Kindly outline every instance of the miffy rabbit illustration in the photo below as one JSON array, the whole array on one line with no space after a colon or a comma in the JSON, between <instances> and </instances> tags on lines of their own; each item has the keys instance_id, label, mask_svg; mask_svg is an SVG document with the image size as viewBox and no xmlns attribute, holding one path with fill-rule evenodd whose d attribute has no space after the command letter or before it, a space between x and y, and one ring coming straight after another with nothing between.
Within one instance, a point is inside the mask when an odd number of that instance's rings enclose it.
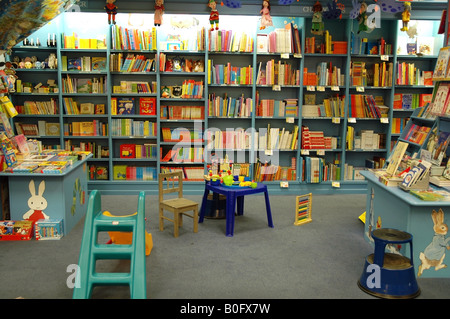
<instances>
[{"instance_id":1,"label":"miffy rabbit illustration","mask_svg":"<svg viewBox=\"0 0 450 319\"><path fill-rule=\"evenodd\" d=\"M44 179L39 185L38 192L36 195L35 189L35 185L34 180L31 180L29 184L29 189L31 196L28 200L28 205L30 209L23 215L23 219L28 220L38 221L40 219L50 219L44 212L44 210L47 206L47 200L42 196L45 190L45 183Z\"/></svg>"},{"instance_id":2,"label":"miffy rabbit illustration","mask_svg":"<svg viewBox=\"0 0 450 319\"><path fill-rule=\"evenodd\" d=\"M437 213L434 209L432 212L432 219L434 224L433 229L435 234L431 243L426 247L424 251L419 254L419 259L421 260L421 264L418 271L418 276L421 276L424 270L434 267L436 271L443 268L447 268L447 265L443 263L445 257L445 253L446 249L450 249L449 242L450 242L450 238L444 238L448 231L448 226L444 222L444 212L440 208Z\"/></svg>"}]
</instances>

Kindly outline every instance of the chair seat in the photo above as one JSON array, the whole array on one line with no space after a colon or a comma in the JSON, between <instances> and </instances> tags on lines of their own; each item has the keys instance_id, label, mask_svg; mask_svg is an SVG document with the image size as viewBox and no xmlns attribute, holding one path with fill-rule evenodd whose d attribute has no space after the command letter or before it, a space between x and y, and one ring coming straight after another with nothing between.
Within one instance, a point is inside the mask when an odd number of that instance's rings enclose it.
<instances>
[{"instance_id":1,"label":"chair seat","mask_svg":"<svg viewBox=\"0 0 450 319\"><path fill-rule=\"evenodd\" d=\"M168 199L161 202L161 205L163 205L177 209L184 208L186 208L199 205L198 204L198 203L188 199L182 198L175 198L171 199Z\"/></svg>"}]
</instances>

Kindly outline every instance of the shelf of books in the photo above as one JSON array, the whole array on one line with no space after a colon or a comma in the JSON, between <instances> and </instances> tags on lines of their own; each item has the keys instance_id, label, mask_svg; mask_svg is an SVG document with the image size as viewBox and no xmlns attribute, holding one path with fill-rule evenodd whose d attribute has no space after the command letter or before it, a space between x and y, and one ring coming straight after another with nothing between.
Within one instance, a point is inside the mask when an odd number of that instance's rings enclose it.
<instances>
[{"instance_id":1,"label":"shelf of books","mask_svg":"<svg viewBox=\"0 0 450 319\"><path fill-rule=\"evenodd\" d=\"M28 137L41 140L44 147L91 151L94 155L89 160L89 188L109 192L134 191L144 184L156 184L158 172L183 170L188 192L199 193L208 164L225 161L232 164L233 171L268 184L274 193L297 192L311 187L318 192L364 192L364 181L358 171L371 167L383 166L397 140L403 140L402 135L414 110L431 103L436 86L435 65L442 40L439 36L431 39L427 32L433 32L438 21L412 20L416 33L411 36L401 31L397 19L381 19L381 28L359 33L359 23L351 18L326 19L323 25L313 23L311 17L273 17L273 26L262 29L258 16L221 15L220 29L210 30L208 15L188 16L165 15L167 23L159 27L154 27L152 16L136 17L141 23L131 23L127 14L117 14L115 25L104 25L104 15L91 13L79 15L64 13L59 22L44 28L30 38L49 39L49 46L15 46L10 59L16 63L16 92L11 93L11 99L19 113L12 121L14 129ZM241 28L242 19L246 20L246 29Z\"/></svg>"}]
</instances>

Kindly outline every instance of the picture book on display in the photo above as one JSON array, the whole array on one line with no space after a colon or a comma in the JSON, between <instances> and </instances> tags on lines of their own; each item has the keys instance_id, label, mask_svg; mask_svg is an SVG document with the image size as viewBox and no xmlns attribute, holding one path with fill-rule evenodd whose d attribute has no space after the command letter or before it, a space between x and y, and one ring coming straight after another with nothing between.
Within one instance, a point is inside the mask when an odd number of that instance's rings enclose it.
<instances>
[{"instance_id":1,"label":"picture book on display","mask_svg":"<svg viewBox=\"0 0 450 319\"><path fill-rule=\"evenodd\" d=\"M447 148L450 140L450 132L440 132L439 137L438 135L438 140L432 152L431 162L435 165L440 166L441 163L446 153Z\"/></svg>"},{"instance_id":2,"label":"picture book on display","mask_svg":"<svg viewBox=\"0 0 450 319\"><path fill-rule=\"evenodd\" d=\"M433 79L436 80L443 79L449 76L450 76L450 75L447 71L448 67L448 61L450 57L450 47L445 47L440 49L438 58L433 75Z\"/></svg>"},{"instance_id":3,"label":"picture book on display","mask_svg":"<svg viewBox=\"0 0 450 319\"><path fill-rule=\"evenodd\" d=\"M142 115L156 115L156 98L152 97L141 97L139 100L139 114Z\"/></svg>"},{"instance_id":4,"label":"picture book on display","mask_svg":"<svg viewBox=\"0 0 450 319\"><path fill-rule=\"evenodd\" d=\"M118 98L117 101L117 113L118 115L135 114L135 99L133 98Z\"/></svg>"}]
</instances>

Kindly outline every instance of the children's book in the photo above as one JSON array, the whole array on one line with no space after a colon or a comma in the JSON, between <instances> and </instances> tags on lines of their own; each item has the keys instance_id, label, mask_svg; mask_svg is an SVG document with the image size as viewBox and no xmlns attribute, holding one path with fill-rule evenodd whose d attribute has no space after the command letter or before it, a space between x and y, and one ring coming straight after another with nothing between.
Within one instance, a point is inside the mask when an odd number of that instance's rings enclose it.
<instances>
[{"instance_id":1,"label":"children's book","mask_svg":"<svg viewBox=\"0 0 450 319\"><path fill-rule=\"evenodd\" d=\"M446 78L447 74L448 61L450 57L450 47L443 47L445 48L441 48L439 54L438 58L433 75L433 79L435 80L442 79Z\"/></svg>"},{"instance_id":2,"label":"children's book","mask_svg":"<svg viewBox=\"0 0 450 319\"><path fill-rule=\"evenodd\" d=\"M106 71L106 57L92 57L92 70L95 71Z\"/></svg>"},{"instance_id":3,"label":"children's book","mask_svg":"<svg viewBox=\"0 0 450 319\"><path fill-rule=\"evenodd\" d=\"M139 114L142 115L156 115L156 98L150 97L141 97L139 100Z\"/></svg>"},{"instance_id":4,"label":"children's book","mask_svg":"<svg viewBox=\"0 0 450 319\"><path fill-rule=\"evenodd\" d=\"M4 131L8 137L10 137L14 136L14 132L12 128L11 124L8 118L5 113L1 112L0 113L0 132Z\"/></svg>"},{"instance_id":5,"label":"children's book","mask_svg":"<svg viewBox=\"0 0 450 319\"><path fill-rule=\"evenodd\" d=\"M117 113L118 115L135 114L135 102L134 98L117 98Z\"/></svg>"},{"instance_id":6,"label":"children's book","mask_svg":"<svg viewBox=\"0 0 450 319\"><path fill-rule=\"evenodd\" d=\"M92 93L92 80L90 79L84 78L80 78L78 79L77 80L77 93Z\"/></svg>"},{"instance_id":7,"label":"children's book","mask_svg":"<svg viewBox=\"0 0 450 319\"><path fill-rule=\"evenodd\" d=\"M450 139L450 132L440 132L437 143L436 143L435 147L432 152L431 162L435 165L440 166L441 163L443 158L446 153L446 150L448 146Z\"/></svg>"}]
</instances>

